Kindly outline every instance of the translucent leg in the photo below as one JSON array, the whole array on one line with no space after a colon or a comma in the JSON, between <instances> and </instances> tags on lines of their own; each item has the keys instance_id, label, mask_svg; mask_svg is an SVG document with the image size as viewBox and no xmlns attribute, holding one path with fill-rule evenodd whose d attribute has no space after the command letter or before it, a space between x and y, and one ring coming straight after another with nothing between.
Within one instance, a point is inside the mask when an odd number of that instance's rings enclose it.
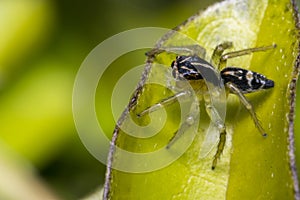
<instances>
[{"instance_id":1,"label":"translucent leg","mask_svg":"<svg viewBox=\"0 0 300 200\"><path fill-rule=\"evenodd\" d=\"M226 140L226 131L225 124L223 128L223 129L220 130L220 134L219 141L217 148L217 152L215 153L214 158L212 164L212 170L214 170L217 164L217 162L221 155L224 149Z\"/></svg>"},{"instance_id":2,"label":"translucent leg","mask_svg":"<svg viewBox=\"0 0 300 200\"><path fill-rule=\"evenodd\" d=\"M227 83L227 85L233 93L237 95L242 103L249 112L255 124L255 125L258 129L263 137L266 137L267 135L267 134L262 127L257 117L253 107L251 104L238 88L233 84L231 83Z\"/></svg>"},{"instance_id":3,"label":"translucent leg","mask_svg":"<svg viewBox=\"0 0 300 200\"><path fill-rule=\"evenodd\" d=\"M220 66L219 65L223 52L227 49L230 48L233 46L232 42L223 42L225 43L220 43L222 44L217 45L213 52L211 59L211 62L214 67Z\"/></svg>"},{"instance_id":4,"label":"translucent leg","mask_svg":"<svg viewBox=\"0 0 300 200\"><path fill-rule=\"evenodd\" d=\"M189 114L186 118L186 119L180 126L180 127L169 141L166 147L168 150L185 132L185 131L193 125L194 125L195 121L198 121L196 120L199 116L199 108L198 103L193 102L190 108L190 110Z\"/></svg>"},{"instance_id":5,"label":"translucent leg","mask_svg":"<svg viewBox=\"0 0 300 200\"><path fill-rule=\"evenodd\" d=\"M147 56L150 57L154 57L159 54L163 52L170 52L179 55L196 55L200 57L200 58L204 58L206 53L206 50L202 47L199 45L188 45L184 46L173 46L165 47L155 48L146 53Z\"/></svg>"},{"instance_id":6,"label":"translucent leg","mask_svg":"<svg viewBox=\"0 0 300 200\"><path fill-rule=\"evenodd\" d=\"M185 121L181 124L180 129L175 132L173 136L168 143L166 147L167 149L171 147L176 141L189 127L193 125L195 120L199 114L198 108L198 104L193 103L190 108L190 113L187 117ZM158 103L151 106L146 109L139 114L137 115L140 117L144 116L145 114L153 112L163 107L164 106L169 105L173 103L177 100L177 98L185 96L185 97L189 97L191 93L189 92L191 91L184 91L178 93L173 96L167 98Z\"/></svg>"},{"instance_id":7,"label":"translucent leg","mask_svg":"<svg viewBox=\"0 0 300 200\"><path fill-rule=\"evenodd\" d=\"M219 70L224 68L225 66L226 68L227 59L233 58L235 57L239 57L245 55L251 54L252 53L262 51L266 51L271 49L276 48L276 44L272 44L274 45L258 47L254 48L250 48L237 51L230 52L226 53L221 56L219 61L218 68Z\"/></svg>"},{"instance_id":8,"label":"translucent leg","mask_svg":"<svg viewBox=\"0 0 300 200\"><path fill-rule=\"evenodd\" d=\"M226 141L226 129L224 121L221 118L219 114L215 108L211 106L209 102L206 102L206 108L207 112L210 117L212 121L212 122L219 132L217 133L212 132L207 134L219 134L219 141L217 146L217 150L214 156L214 158L212 164L212 169L214 170L217 164L218 158L219 160L224 149ZM206 141L202 142L208 144L212 147L203 147L203 149L207 149L212 148L215 141L207 142ZM215 138L217 137L211 136L208 138Z\"/></svg>"},{"instance_id":9,"label":"translucent leg","mask_svg":"<svg viewBox=\"0 0 300 200\"><path fill-rule=\"evenodd\" d=\"M138 115L138 117L141 117L148 113L154 112L155 111L165 106L172 104L176 102L177 98L184 96L188 96L190 95L190 91L184 91L180 92L172 96L168 97L157 103L147 108L140 113L136 115Z\"/></svg>"}]
</instances>

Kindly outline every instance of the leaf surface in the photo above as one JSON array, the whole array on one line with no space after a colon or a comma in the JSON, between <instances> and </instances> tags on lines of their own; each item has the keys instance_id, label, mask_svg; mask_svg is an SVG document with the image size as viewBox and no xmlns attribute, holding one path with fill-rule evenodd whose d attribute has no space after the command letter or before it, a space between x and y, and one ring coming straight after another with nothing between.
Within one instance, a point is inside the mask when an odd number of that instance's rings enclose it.
<instances>
[{"instance_id":1,"label":"leaf surface","mask_svg":"<svg viewBox=\"0 0 300 200\"><path fill-rule=\"evenodd\" d=\"M105 199L293 199L298 191L297 178L293 169L293 148L291 128L292 120L290 113L290 106L293 99L290 87L298 72L296 59L298 55L298 30L295 25L297 20L293 4L289 1L246 0L232 1L218 3L197 14L175 29L195 40L198 44L206 49L206 58L208 62L215 47L222 42L229 41L233 42L233 47L230 51L239 50L254 47L276 44L278 48L232 59L226 65L246 68L260 73L275 81L275 85L273 89L246 95L253 105L262 125L268 134L267 138L262 137L259 133L246 109L239 102L238 98L230 93L227 99L227 105L226 124L227 132L225 148L215 170L211 170L211 164L216 150L216 146L203 158L199 159L199 155L210 121L205 111L204 106L200 100L200 119L197 134L193 135L192 127L184 130L187 139L192 138L193 142L184 153L168 165L153 171L141 173L125 172L113 169L116 165L121 164L140 167L144 165L156 166L163 160L170 159L171 151L176 151L172 147L151 164L137 159L129 160L113 148L111 154L104 194ZM126 111L119 122L121 128L116 128L113 139L114 145L131 152L140 153L147 153L164 149L174 134L180 127L180 107L178 102L165 107L165 113L160 110L154 112L149 116L138 118L136 115L148 107L172 95L172 91L152 82L166 82L170 80L167 70L158 64L163 64L167 66L174 60L176 55L168 53L161 53L153 60L148 60L144 74L144 78L133 96L133 102L129 105L130 115ZM162 127L157 134L149 138L138 138L127 135L123 130L127 126L131 126L126 119L130 116L139 125L145 126L152 124ZM156 43L156 47L193 45L190 39L179 34L169 33ZM164 122L166 115L168 119ZM145 132L141 131L137 135Z\"/></svg>"}]
</instances>

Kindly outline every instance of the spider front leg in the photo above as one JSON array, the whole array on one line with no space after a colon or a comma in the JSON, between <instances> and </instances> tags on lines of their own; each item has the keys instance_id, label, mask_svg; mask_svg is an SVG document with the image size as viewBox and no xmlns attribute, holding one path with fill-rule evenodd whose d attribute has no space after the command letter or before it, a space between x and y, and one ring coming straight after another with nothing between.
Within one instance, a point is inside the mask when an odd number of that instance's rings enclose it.
<instances>
[{"instance_id":1,"label":"spider front leg","mask_svg":"<svg viewBox=\"0 0 300 200\"><path fill-rule=\"evenodd\" d=\"M140 117L145 116L143 115L148 114L157 110L165 106L170 105L174 103L179 99L177 98L190 98L192 93L188 90L180 92L179 92L172 96L168 97L157 103L147 108L137 115ZM192 126L195 118L197 118L198 112L194 113L196 112L194 111L198 109L198 104L192 103L191 107L190 108L190 114L187 116L185 121L181 124L179 129L174 133L172 138L169 141L166 147L168 149L181 137L185 130Z\"/></svg>"},{"instance_id":2,"label":"spider front leg","mask_svg":"<svg viewBox=\"0 0 300 200\"><path fill-rule=\"evenodd\" d=\"M145 115L155 111L165 106L170 105L176 102L178 98L187 96L186 97L190 96L190 91L186 90L186 91L179 92L172 96L168 97L153 105L147 108L140 113L136 115L139 117L141 117Z\"/></svg>"},{"instance_id":3,"label":"spider front leg","mask_svg":"<svg viewBox=\"0 0 300 200\"><path fill-rule=\"evenodd\" d=\"M194 125L199 119L199 110L198 100L196 103L195 101L191 104L190 108L189 113L185 118L184 122L180 124L180 128L174 133L172 138L169 141L166 147L168 149L184 134L187 129ZM196 120L197 118L198 120Z\"/></svg>"},{"instance_id":4,"label":"spider front leg","mask_svg":"<svg viewBox=\"0 0 300 200\"><path fill-rule=\"evenodd\" d=\"M243 94L241 90L236 86L233 83L229 82L225 84L227 85L227 87L235 94L237 95L242 103L249 112L253 120L255 125L258 129L263 137L265 137L268 135L262 127L257 117L253 107L251 104Z\"/></svg>"}]
</instances>

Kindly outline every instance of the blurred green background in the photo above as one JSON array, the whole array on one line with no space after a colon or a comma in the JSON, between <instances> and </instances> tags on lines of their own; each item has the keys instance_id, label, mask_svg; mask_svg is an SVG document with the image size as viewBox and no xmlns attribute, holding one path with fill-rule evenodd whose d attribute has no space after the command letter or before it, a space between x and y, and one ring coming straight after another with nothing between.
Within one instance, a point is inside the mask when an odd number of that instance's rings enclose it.
<instances>
[{"instance_id":1,"label":"blurred green background","mask_svg":"<svg viewBox=\"0 0 300 200\"><path fill-rule=\"evenodd\" d=\"M85 58L94 47L104 40L117 33L133 28L149 26L172 28L179 24L199 10L207 7L213 1L185 0L89 0L85 1L73 0L1 0L0 5L0 150L0 199L18 199L18 194L28 200L32 194L48 196L58 199L77 199L82 198L92 193L103 185L105 168L101 163L91 156L82 144L76 131L72 115L72 97L73 83L78 69ZM143 63L145 59L144 51L137 51L129 55L123 56L111 65L99 83L102 88L97 94L97 113L101 124L108 135L112 133L115 123L111 114L110 101L113 86L121 75L131 68ZM296 137L297 145L300 149L300 106L297 106ZM300 151L297 151L298 165L300 169ZM300 98L298 98L298 105L300 105Z\"/></svg>"}]
</instances>

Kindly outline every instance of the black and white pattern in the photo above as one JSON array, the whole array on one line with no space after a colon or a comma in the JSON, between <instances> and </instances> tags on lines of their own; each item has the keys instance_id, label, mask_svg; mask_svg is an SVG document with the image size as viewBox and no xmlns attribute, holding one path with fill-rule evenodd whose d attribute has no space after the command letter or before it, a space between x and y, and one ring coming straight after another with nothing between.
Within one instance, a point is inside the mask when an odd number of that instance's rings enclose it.
<instances>
[{"instance_id":1,"label":"black and white pattern","mask_svg":"<svg viewBox=\"0 0 300 200\"><path fill-rule=\"evenodd\" d=\"M274 81L267 78L263 75L253 71L235 67L226 67L220 72L221 78L225 84L230 83L234 84L242 93L250 93L258 91L264 89L268 89L274 87ZM209 63L203 59L202 59L197 56L177 56L175 61L171 65L173 72L172 72L174 77L179 79L196 80L203 79L203 77L196 68L200 67L205 74L205 77L214 77L215 71L214 67ZM214 83L215 85L218 83Z\"/></svg>"},{"instance_id":2,"label":"black and white pattern","mask_svg":"<svg viewBox=\"0 0 300 200\"><path fill-rule=\"evenodd\" d=\"M242 93L249 93L259 91L257 90L268 89L274 87L274 81L268 79L263 75L253 71L240 68L232 67L225 67L221 72L221 76L225 84L229 82L233 83Z\"/></svg>"}]
</instances>

